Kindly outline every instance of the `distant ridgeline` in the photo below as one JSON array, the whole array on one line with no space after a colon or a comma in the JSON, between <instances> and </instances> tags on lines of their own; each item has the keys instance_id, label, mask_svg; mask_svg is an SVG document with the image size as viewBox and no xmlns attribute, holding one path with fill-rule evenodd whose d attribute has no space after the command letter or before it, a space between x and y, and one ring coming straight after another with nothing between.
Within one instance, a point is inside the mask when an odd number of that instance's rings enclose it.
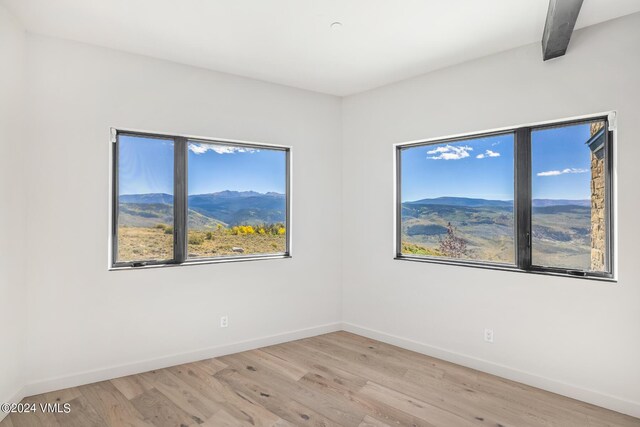
<instances>
[{"instance_id":1,"label":"distant ridgeline","mask_svg":"<svg viewBox=\"0 0 640 427\"><path fill-rule=\"evenodd\" d=\"M414 201L403 202L403 206L422 205L440 205L451 206L474 207L508 207L513 208L513 201L509 200L493 200L459 197L440 197L438 198L431 198ZM533 199L532 204L533 207L566 206L571 206L590 207L592 202L588 199L582 200L554 199Z\"/></svg>"},{"instance_id":2,"label":"distant ridgeline","mask_svg":"<svg viewBox=\"0 0 640 427\"><path fill-rule=\"evenodd\" d=\"M447 233L447 224L450 223L463 234L483 235L488 238L507 233L513 228L513 201L493 200L458 197L439 197L406 202L402 203L403 233L410 237L443 235ZM550 240L567 241L574 239L587 239L589 232L589 220L591 212L591 200L541 199L532 199L532 209L538 220L534 225L533 234ZM541 220L548 217L546 221Z\"/></svg>"},{"instance_id":3,"label":"distant ridgeline","mask_svg":"<svg viewBox=\"0 0 640 427\"><path fill-rule=\"evenodd\" d=\"M514 201L479 199L475 198L453 197L438 197L405 202L402 203L402 213L403 217L414 217L426 212L436 213L442 215L467 212L467 213L480 212L512 213L514 205ZM532 204L533 212L540 214L555 214L565 212L569 212L578 213L583 212L588 215L590 212L591 200L543 199L533 199ZM439 231L445 232L446 230L439 229ZM432 234L428 232L424 234Z\"/></svg>"},{"instance_id":4,"label":"distant ridgeline","mask_svg":"<svg viewBox=\"0 0 640 427\"><path fill-rule=\"evenodd\" d=\"M219 226L230 227L237 225L251 225L284 223L286 218L286 195L278 193L270 192L264 194L252 191L222 191L217 193L193 195L188 197L189 229L214 229ZM173 196L164 193L119 195L120 208L118 220L120 226L143 227L152 227L160 223L169 224L173 223Z\"/></svg>"}]
</instances>

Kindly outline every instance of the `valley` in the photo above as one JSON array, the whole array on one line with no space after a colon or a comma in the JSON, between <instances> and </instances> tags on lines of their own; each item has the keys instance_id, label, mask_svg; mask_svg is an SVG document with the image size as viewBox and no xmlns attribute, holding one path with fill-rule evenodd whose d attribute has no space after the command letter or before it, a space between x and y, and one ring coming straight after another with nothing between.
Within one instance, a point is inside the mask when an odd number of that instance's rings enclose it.
<instances>
[{"instance_id":1,"label":"valley","mask_svg":"<svg viewBox=\"0 0 640 427\"><path fill-rule=\"evenodd\" d=\"M278 193L259 193L251 191L224 191L216 193L188 196L188 258L204 258L222 256L236 256L256 254L277 254L286 252L286 196ZM118 229L118 262L165 260L173 259L173 221L174 215L173 196L162 193L153 194L121 195L119 202Z\"/></svg>"},{"instance_id":2,"label":"valley","mask_svg":"<svg viewBox=\"0 0 640 427\"><path fill-rule=\"evenodd\" d=\"M406 255L448 256L442 252L442 242L447 236L449 223L456 238L461 239L465 248L464 252L456 254L455 258L510 264L515 264L514 222L513 201L508 201L444 197L433 199L426 199L402 203L402 253ZM532 211L532 257L535 265L589 270L590 265L590 221L591 213L589 200L566 200L534 199Z\"/></svg>"}]
</instances>

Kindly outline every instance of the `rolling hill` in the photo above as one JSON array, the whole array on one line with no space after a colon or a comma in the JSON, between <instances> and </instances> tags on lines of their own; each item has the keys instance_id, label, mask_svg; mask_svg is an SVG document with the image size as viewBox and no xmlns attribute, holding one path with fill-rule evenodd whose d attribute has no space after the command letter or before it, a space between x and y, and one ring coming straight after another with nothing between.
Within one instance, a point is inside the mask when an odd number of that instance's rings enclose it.
<instances>
[{"instance_id":1,"label":"rolling hill","mask_svg":"<svg viewBox=\"0 0 640 427\"><path fill-rule=\"evenodd\" d=\"M471 259L513 263L515 250L513 237L514 227L513 201L496 200L456 197L440 197L407 202L402 203L402 240L407 248L417 248L428 251L436 251L442 238L446 235L449 222L454 227L456 234L466 242L468 250L467 258ZM532 206L533 259L536 264L588 269L590 260L590 228L591 200L533 199Z\"/></svg>"},{"instance_id":2,"label":"rolling hill","mask_svg":"<svg viewBox=\"0 0 640 427\"><path fill-rule=\"evenodd\" d=\"M286 195L278 193L260 193L252 191L223 191L215 193L194 195L188 197L189 218L189 227L195 229L204 229L215 228L219 224L225 226L233 226L242 224L253 225L267 223L285 222L286 208ZM150 194L135 194L121 195L119 199L120 205L119 224L123 226L150 227L160 223L171 224L173 216L173 196L165 193L152 193Z\"/></svg>"},{"instance_id":3,"label":"rolling hill","mask_svg":"<svg viewBox=\"0 0 640 427\"><path fill-rule=\"evenodd\" d=\"M475 207L513 207L513 200L494 200L474 198L458 197L439 197L437 198L429 198L413 201L403 202L403 205L439 205L452 206ZM580 199L576 200L564 199L532 199L532 207L570 206L575 206L590 207L592 202L588 199Z\"/></svg>"},{"instance_id":4,"label":"rolling hill","mask_svg":"<svg viewBox=\"0 0 640 427\"><path fill-rule=\"evenodd\" d=\"M496 206L503 207L508 207L513 205L513 201L492 200L458 197L440 197L438 198L431 198L418 200L416 201L404 202L403 205L413 205L417 206L422 205L440 205L453 206L476 207Z\"/></svg>"}]
</instances>

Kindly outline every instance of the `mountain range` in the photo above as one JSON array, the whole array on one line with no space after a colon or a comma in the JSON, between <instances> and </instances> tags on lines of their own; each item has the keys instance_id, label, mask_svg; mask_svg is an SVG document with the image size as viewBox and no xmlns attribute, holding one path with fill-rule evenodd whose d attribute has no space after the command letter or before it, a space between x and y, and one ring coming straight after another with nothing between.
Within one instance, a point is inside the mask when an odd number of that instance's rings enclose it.
<instances>
[{"instance_id":1,"label":"mountain range","mask_svg":"<svg viewBox=\"0 0 640 427\"><path fill-rule=\"evenodd\" d=\"M260 224L284 223L286 219L286 195L274 192L260 193L253 191L226 191L188 196L189 227L206 229L215 227L219 224L226 226L245 224L253 225ZM119 196L120 209L119 224L127 226L152 226L159 223L171 223L173 212L173 196L165 193L152 193L148 194L128 194Z\"/></svg>"},{"instance_id":2,"label":"mountain range","mask_svg":"<svg viewBox=\"0 0 640 427\"><path fill-rule=\"evenodd\" d=\"M439 205L469 207L513 207L513 201L509 200L492 200L475 198L457 197L439 197L437 198L429 198L413 201L403 202L403 205L415 206L426 205ZM565 199L532 199L532 207L570 206L590 207L592 202L588 199L579 199L575 200Z\"/></svg>"}]
</instances>

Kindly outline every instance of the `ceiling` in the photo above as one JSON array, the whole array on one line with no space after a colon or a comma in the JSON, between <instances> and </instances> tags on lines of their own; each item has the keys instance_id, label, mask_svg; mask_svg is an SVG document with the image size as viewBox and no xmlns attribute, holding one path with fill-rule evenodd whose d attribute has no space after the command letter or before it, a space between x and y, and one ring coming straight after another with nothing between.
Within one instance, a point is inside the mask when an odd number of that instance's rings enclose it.
<instances>
[{"instance_id":1,"label":"ceiling","mask_svg":"<svg viewBox=\"0 0 640 427\"><path fill-rule=\"evenodd\" d=\"M19 18L30 32L79 41L205 68L340 96L356 93L454 64L541 40L549 0L0 0L1 4ZM640 11L640 0L584 0L576 29ZM342 23L341 28L330 28L335 20Z\"/></svg>"}]
</instances>

